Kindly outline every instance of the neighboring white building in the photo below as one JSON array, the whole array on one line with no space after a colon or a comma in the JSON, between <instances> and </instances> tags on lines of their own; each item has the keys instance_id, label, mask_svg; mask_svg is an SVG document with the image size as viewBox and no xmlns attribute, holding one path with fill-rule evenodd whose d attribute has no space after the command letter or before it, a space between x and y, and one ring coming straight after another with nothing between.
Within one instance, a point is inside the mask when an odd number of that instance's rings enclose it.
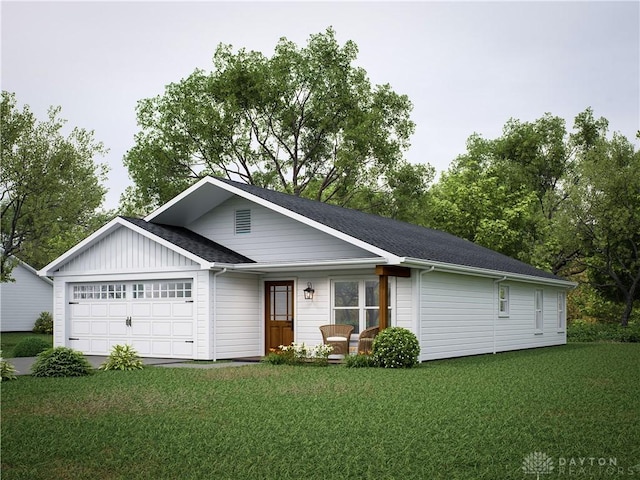
<instances>
[{"instance_id":1,"label":"neighboring white building","mask_svg":"<svg viewBox=\"0 0 640 480\"><path fill-rule=\"evenodd\" d=\"M0 331L4 332L21 331L31 331L41 312L53 312L53 281L46 277L40 277L34 268L22 262L18 262L12 272L13 282L0 283Z\"/></svg>"},{"instance_id":2,"label":"neighboring white building","mask_svg":"<svg viewBox=\"0 0 640 480\"><path fill-rule=\"evenodd\" d=\"M387 291L389 325L408 328L418 335L421 346L420 360L424 360L554 345L566 343L566 291L575 284L511 258L446 233L227 180L207 177L143 219L118 217L38 272L54 278L54 344L69 346L89 354L107 354L114 344L131 343L142 356L205 359L223 359L263 355L271 348L294 341L313 345L323 342L318 326L328 323L351 323L360 331L380 321L380 293ZM304 289L313 288L313 299L305 299Z\"/></svg>"}]
</instances>

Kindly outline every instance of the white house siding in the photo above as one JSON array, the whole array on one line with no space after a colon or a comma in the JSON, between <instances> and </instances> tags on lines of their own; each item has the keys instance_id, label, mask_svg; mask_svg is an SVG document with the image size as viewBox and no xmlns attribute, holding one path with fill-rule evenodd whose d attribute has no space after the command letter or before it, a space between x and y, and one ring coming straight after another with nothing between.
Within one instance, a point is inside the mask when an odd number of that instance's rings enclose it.
<instances>
[{"instance_id":1,"label":"white house siding","mask_svg":"<svg viewBox=\"0 0 640 480\"><path fill-rule=\"evenodd\" d=\"M510 299L509 315L505 317L498 317L496 321L496 351L503 351L566 344L566 329L559 333L557 326L557 311L558 307L557 300L558 293L565 290L549 286L504 282L500 285L508 286ZM535 306L534 302L536 288L543 290L543 332L536 332L535 325Z\"/></svg>"},{"instance_id":2,"label":"white house siding","mask_svg":"<svg viewBox=\"0 0 640 480\"><path fill-rule=\"evenodd\" d=\"M211 285L215 292L211 295L215 311L214 324L212 332L215 349L211 356L216 359L223 359L256 356L262 355L264 350L262 299L259 277L255 275L228 273L222 273L213 279L214 273L211 273Z\"/></svg>"},{"instance_id":3,"label":"white house siding","mask_svg":"<svg viewBox=\"0 0 640 480\"><path fill-rule=\"evenodd\" d=\"M121 227L60 267L59 271L64 273L73 272L84 272L82 273L116 271L120 272L131 271L137 271L153 269L165 269L169 267L191 267L198 265L191 260L156 242L125 227Z\"/></svg>"},{"instance_id":4,"label":"white house siding","mask_svg":"<svg viewBox=\"0 0 640 480\"><path fill-rule=\"evenodd\" d=\"M557 323L557 294L566 289L521 282L498 282L489 278L431 272L423 275L421 284L420 307L420 326L421 360L428 360L555 345L566 344L566 330L558 332ZM534 301L536 288L544 291L542 333L535 330L535 311ZM498 285L509 286L509 316L498 316Z\"/></svg>"},{"instance_id":5,"label":"white house siding","mask_svg":"<svg viewBox=\"0 0 640 480\"><path fill-rule=\"evenodd\" d=\"M494 285L492 280L477 277L436 272L430 272L422 276L420 299L420 329L421 361L428 360L493 352Z\"/></svg>"},{"instance_id":6,"label":"white house siding","mask_svg":"<svg viewBox=\"0 0 640 480\"><path fill-rule=\"evenodd\" d=\"M36 273L19 263L12 271L14 282L0 283L0 331L6 332L15 331L31 331L37 319L41 312L48 312L53 313L52 283L47 279L38 277Z\"/></svg>"},{"instance_id":7,"label":"white house siding","mask_svg":"<svg viewBox=\"0 0 640 480\"><path fill-rule=\"evenodd\" d=\"M374 256L370 253L266 208L238 197L233 197L186 227L216 242L240 253L258 262L267 262L334 259L347 258L364 258ZM235 212L239 209L251 209L251 233L235 234Z\"/></svg>"}]
</instances>

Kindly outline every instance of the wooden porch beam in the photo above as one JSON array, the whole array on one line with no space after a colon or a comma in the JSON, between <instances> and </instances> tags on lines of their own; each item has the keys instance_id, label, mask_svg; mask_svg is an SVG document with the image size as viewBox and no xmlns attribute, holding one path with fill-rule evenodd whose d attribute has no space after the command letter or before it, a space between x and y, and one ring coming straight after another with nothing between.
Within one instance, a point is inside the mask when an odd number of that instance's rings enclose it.
<instances>
[{"instance_id":1,"label":"wooden porch beam","mask_svg":"<svg viewBox=\"0 0 640 480\"><path fill-rule=\"evenodd\" d=\"M376 275L383 276L388 276L403 277L407 278L411 276L411 269L407 267L391 265L376 265Z\"/></svg>"},{"instance_id":2,"label":"wooden porch beam","mask_svg":"<svg viewBox=\"0 0 640 480\"><path fill-rule=\"evenodd\" d=\"M388 314L389 310L388 299L389 290L388 285L388 275L379 275L379 327L380 331L388 327L389 323Z\"/></svg>"}]
</instances>

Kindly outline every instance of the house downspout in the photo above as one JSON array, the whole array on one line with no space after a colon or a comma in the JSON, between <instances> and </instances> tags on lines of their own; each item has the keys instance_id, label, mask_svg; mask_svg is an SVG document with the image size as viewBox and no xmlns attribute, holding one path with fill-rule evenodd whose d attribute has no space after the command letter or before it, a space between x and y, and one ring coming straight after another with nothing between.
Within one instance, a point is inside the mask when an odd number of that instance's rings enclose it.
<instances>
[{"instance_id":1,"label":"house downspout","mask_svg":"<svg viewBox=\"0 0 640 480\"><path fill-rule=\"evenodd\" d=\"M227 272L227 268L225 267L220 271L213 274L213 294L212 329L212 335L213 357L213 361L217 360L217 349L216 345L217 339L216 335L217 323L217 277Z\"/></svg>"},{"instance_id":2,"label":"house downspout","mask_svg":"<svg viewBox=\"0 0 640 480\"><path fill-rule=\"evenodd\" d=\"M419 344L421 343L420 338L421 340L421 332L422 308L421 295L422 291L423 275L429 273L433 272L435 270L435 266L432 266L428 269L423 270L419 273L418 280L418 293L417 297L418 307L418 314L416 330L418 334ZM421 347L421 353L422 351L422 345Z\"/></svg>"},{"instance_id":3,"label":"house downspout","mask_svg":"<svg viewBox=\"0 0 640 480\"><path fill-rule=\"evenodd\" d=\"M507 279L507 276L503 276L502 278L494 280L494 292L493 313L494 311L493 320L493 354L497 354L496 338L496 334L497 320L498 312L496 311L497 307L498 300L499 294L499 284ZM496 285L498 285L498 290L496 290Z\"/></svg>"}]
</instances>

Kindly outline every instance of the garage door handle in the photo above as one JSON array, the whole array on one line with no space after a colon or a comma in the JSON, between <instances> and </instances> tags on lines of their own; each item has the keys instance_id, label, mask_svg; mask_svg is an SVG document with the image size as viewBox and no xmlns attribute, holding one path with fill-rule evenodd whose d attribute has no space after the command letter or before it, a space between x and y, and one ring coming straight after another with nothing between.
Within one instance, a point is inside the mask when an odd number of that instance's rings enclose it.
<instances>
[{"instance_id":1,"label":"garage door handle","mask_svg":"<svg viewBox=\"0 0 640 480\"><path fill-rule=\"evenodd\" d=\"M194 341L192 340L188 341L185 341L185 343L194 343Z\"/></svg>"},{"instance_id":2,"label":"garage door handle","mask_svg":"<svg viewBox=\"0 0 640 480\"><path fill-rule=\"evenodd\" d=\"M132 326L131 323L131 319L132 321L131 317L127 317L126 320L126 326Z\"/></svg>"}]
</instances>

